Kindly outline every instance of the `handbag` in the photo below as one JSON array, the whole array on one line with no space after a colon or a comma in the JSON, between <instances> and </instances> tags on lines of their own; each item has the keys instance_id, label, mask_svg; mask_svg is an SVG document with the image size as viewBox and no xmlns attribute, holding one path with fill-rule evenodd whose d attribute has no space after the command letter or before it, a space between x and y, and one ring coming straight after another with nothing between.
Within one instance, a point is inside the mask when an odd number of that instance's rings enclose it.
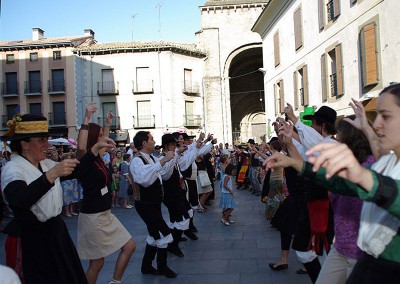
<instances>
[{"instance_id":1,"label":"handbag","mask_svg":"<svg viewBox=\"0 0 400 284\"><path fill-rule=\"evenodd\" d=\"M200 183L201 187L205 187L211 185L211 182L208 176L208 173L204 170L199 170L198 173L198 179Z\"/></svg>"}]
</instances>

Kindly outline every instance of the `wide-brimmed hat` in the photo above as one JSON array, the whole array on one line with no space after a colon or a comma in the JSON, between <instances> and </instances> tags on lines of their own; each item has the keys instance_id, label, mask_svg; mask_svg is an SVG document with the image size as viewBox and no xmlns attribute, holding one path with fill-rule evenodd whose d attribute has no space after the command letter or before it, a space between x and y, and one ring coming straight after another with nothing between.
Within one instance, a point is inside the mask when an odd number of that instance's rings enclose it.
<instances>
[{"instance_id":1,"label":"wide-brimmed hat","mask_svg":"<svg viewBox=\"0 0 400 284\"><path fill-rule=\"evenodd\" d=\"M318 118L318 119L326 124L334 130L335 128L335 123L337 115L337 112L333 109L327 106L322 106L312 115L307 115L303 116L303 119L308 120L313 120L314 117Z\"/></svg>"},{"instance_id":2,"label":"wide-brimmed hat","mask_svg":"<svg viewBox=\"0 0 400 284\"><path fill-rule=\"evenodd\" d=\"M181 134L184 140L190 140L191 139L189 135L186 133L185 132L181 133Z\"/></svg>"},{"instance_id":3,"label":"wide-brimmed hat","mask_svg":"<svg viewBox=\"0 0 400 284\"><path fill-rule=\"evenodd\" d=\"M10 129L2 136L1 135L1 140L6 141L12 141L16 140L29 138L34 137L49 137L48 128L48 123L47 118L41 115L33 114L26 114L21 116L15 116L10 120L7 123Z\"/></svg>"},{"instance_id":4,"label":"wide-brimmed hat","mask_svg":"<svg viewBox=\"0 0 400 284\"><path fill-rule=\"evenodd\" d=\"M255 143L254 139L248 139L248 143L251 144L255 144Z\"/></svg>"}]
</instances>

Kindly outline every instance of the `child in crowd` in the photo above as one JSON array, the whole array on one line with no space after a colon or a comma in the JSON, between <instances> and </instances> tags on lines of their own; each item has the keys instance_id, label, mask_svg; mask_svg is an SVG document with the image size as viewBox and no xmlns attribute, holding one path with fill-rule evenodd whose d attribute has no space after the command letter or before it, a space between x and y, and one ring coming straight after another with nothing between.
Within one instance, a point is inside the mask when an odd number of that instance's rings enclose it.
<instances>
[{"instance_id":1,"label":"child in crowd","mask_svg":"<svg viewBox=\"0 0 400 284\"><path fill-rule=\"evenodd\" d=\"M236 171L234 164L228 164L222 172L221 183L221 191L222 189L219 207L223 209L223 217L221 220L222 223L228 226L232 223L234 223L234 221L230 219L231 214L233 209L237 207L236 203L234 199L233 188L233 181L232 176L234 176Z\"/></svg>"},{"instance_id":2,"label":"child in crowd","mask_svg":"<svg viewBox=\"0 0 400 284\"><path fill-rule=\"evenodd\" d=\"M118 198L119 200L119 193L118 195L120 184L120 178L121 178L119 169L119 165L115 164L113 166L113 170L111 183L112 199L112 207L119 207Z\"/></svg>"}]
</instances>

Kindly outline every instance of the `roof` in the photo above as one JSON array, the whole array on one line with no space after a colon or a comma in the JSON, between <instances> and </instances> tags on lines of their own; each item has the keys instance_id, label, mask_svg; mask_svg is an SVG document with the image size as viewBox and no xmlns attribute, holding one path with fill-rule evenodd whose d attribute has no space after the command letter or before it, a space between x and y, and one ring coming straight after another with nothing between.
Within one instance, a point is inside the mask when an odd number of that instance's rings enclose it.
<instances>
[{"instance_id":1,"label":"roof","mask_svg":"<svg viewBox=\"0 0 400 284\"><path fill-rule=\"evenodd\" d=\"M71 47L80 45L85 44L89 44L94 41L92 36L84 35L79 36L75 36L52 38L44 38L39 40L25 39L27 40L5 41L0 41L0 51L11 50L19 50L37 48L45 48L58 47L63 46L61 47L71 46Z\"/></svg>"},{"instance_id":2,"label":"roof","mask_svg":"<svg viewBox=\"0 0 400 284\"><path fill-rule=\"evenodd\" d=\"M173 50L178 52L189 53L193 55L201 57L205 57L206 55L204 52L197 48L195 44L185 44L170 42L158 41L156 42L124 42L102 43L97 43L90 45L80 46L75 49L75 53L86 54L103 54L125 52L129 52L158 51Z\"/></svg>"},{"instance_id":3,"label":"roof","mask_svg":"<svg viewBox=\"0 0 400 284\"><path fill-rule=\"evenodd\" d=\"M206 6L218 6L233 5L252 4L256 4L267 3L270 1L268 0L263 1L261 0L209 0L203 5Z\"/></svg>"}]
</instances>

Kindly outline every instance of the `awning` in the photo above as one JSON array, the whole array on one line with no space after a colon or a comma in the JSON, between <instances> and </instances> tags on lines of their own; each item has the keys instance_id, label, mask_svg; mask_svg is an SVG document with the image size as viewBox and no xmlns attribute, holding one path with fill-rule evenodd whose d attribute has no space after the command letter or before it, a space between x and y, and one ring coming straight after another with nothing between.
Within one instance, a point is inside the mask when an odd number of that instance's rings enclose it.
<instances>
[{"instance_id":1,"label":"awning","mask_svg":"<svg viewBox=\"0 0 400 284\"><path fill-rule=\"evenodd\" d=\"M129 144L130 142L129 133L127 132L121 132L117 133L110 133L109 136L112 139L117 143L120 142L124 142L122 143Z\"/></svg>"}]
</instances>

